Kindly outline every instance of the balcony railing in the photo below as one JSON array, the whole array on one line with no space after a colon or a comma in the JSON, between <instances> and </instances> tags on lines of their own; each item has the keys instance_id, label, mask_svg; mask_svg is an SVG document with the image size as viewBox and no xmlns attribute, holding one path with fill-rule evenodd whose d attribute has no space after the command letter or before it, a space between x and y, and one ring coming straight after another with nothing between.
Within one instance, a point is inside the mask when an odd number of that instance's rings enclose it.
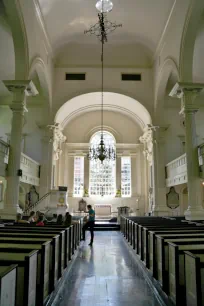
<instances>
[{"instance_id":1,"label":"balcony railing","mask_svg":"<svg viewBox=\"0 0 204 306\"><path fill-rule=\"evenodd\" d=\"M22 153L21 156L21 163L20 168L22 171L22 177L20 177L20 181L29 184L37 186L39 186L40 168L40 164L26 155ZM6 164L8 164L9 152L9 144L1 140L0 141L0 175L4 177L6 177Z\"/></svg>"},{"instance_id":2,"label":"balcony railing","mask_svg":"<svg viewBox=\"0 0 204 306\"><path fill-rule=\"evenodd\" d=\"M3 176L5 175L6 165L8 162L9 145L7 143L2 140L0 140L0 175Z\"/></svg>"},{"instance_id":3,"label":"balcony railing","mask_svg":"<svg viewBox=\"0 0 204 306\"><path fill-rule=\"evenodd\" d=\"M39 186L40 168L40 164L26 155L22 153L21 156L21 163L22 177L20 178L21 182L37 186Z\"/></svg>"},{"instance_id":4,"label":"balcony railing","mask_svg":"<svg viewBox=\"0 0 204 306\"><path fill-rule=\"evenodd\" d=\"M187 171L186 154L183 154L183 155L176 159L166 165L166 186L169 187L182 184L185 183L187 183Z\"/></svg>"}]
</instances>

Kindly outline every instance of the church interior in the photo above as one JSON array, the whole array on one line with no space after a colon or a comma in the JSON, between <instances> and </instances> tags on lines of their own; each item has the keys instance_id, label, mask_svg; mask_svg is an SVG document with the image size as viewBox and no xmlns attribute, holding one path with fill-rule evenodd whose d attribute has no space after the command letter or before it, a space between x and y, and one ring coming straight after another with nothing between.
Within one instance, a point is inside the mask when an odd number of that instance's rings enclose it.
<instances>
[{"instance_id":1,"label":"church interior","mask_svg":"<svg viewBox=\"0 0 204 306\"><path fill-rule=\"evenodd\" d=\"M0 280L0 306L7 306L160 306L204 306L204 165L204 0L125 0L0 0Z\"/></svg>"}]
</instances>

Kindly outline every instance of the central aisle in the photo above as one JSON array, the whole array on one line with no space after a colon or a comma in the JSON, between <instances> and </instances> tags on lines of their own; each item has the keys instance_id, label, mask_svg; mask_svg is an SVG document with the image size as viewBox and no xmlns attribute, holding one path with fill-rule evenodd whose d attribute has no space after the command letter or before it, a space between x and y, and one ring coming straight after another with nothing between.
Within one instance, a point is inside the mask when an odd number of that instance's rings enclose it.
<instances>
[{"instance_id":1,"label":"central aisle","mask_svg":"<svg viewBox=\"0 0 204 306\"><path fill-rule=\"evenodd\" d=\"M137 306L158 306L160 305L144 279L139 269L132 260L131 256L124 244L120 232L113 232L104 232L95 232L95 240L92 248L88 247L89 239L89 235L87 232L87 241L80 247L79 254L63 287L59 293L57 298L52 304L52 306Z\"/></svg>"}]
</instances>

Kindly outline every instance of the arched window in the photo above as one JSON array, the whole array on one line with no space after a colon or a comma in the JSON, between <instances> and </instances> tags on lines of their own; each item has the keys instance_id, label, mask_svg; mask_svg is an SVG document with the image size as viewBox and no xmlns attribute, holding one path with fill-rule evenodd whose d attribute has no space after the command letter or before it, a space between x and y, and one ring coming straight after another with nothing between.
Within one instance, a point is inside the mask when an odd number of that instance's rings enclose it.
<instances>
[{"instance_id":1,"label":"arched window","mask_svg":"<svg viewBox=\"0 0 204 306\"><path fill-rule=\"evenodd\" d=\"M99 195L106 196L115 196L116 190L116 161L114 160L105 160L102 165L102 163L98 160L91 160L90 163L89 188L89 192L90 196L95 196ZM104 131L103 133L103 137L105 145L113 147L115 150L115 140L112 134L108 132ZM98 146L100 142L101 138L101 133L100 131L93 135L91 139L90 144L92 146Z\"/></svg>"}]
</instances>

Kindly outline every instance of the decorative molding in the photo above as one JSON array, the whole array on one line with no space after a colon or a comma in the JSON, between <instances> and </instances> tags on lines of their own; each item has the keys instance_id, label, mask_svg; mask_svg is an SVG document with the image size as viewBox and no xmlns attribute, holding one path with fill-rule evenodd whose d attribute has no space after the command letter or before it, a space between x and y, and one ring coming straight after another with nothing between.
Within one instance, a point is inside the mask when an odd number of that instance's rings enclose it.
<instances>
[{"instance_id":1,"label":"decorative molding","mask_svg":"<svg viewBox=\"0 0 204 306\"><path fill-rule=\"evenodd\" d=\"M165 45L163 43L164 38L166 34L170 24L171 18L173 14L175 7L177 1L175 0L174 1L174 2L172 6L171 10L166 23L163 30L162 34L159 40L158 44L156 48L156 50L153 56L152 64L152 66L161 49L161 46Z\"/></svg>"},{"instance_id":2,"label":"decorative molding","mask_svg":"<svg viewBox=\"0 0 204 306\"><path fill-rule=\"evenodd\" d=\"M47 126L53 131L53 136L50 140L50 142L53 142L53 151L54 159L55 161L59 160L59 158L62 153L61 145L66 141L66 136L64 136L62 131L63 131L62 127L57 123L53 124L55 125L51 125Z\"/></svg>"},{"instance_id":3,"label":"decorative molding","mask_svg":"<svg viewBox=\"0 0 204 306\"><path fill-rule=\"evenodd\" d=\"M22 10L21 5L19 0L15 0L15 6L17 10L19 19L20 20L21 28L21 29L23 33L23 38L25 55L25 73L24 77L27 78L29 69L29 46L27 37L27 33Z\"/></svg>"},{"instance_id":4,"label":"decorative molding","mask_svg":"<svg viewBox=\"0 0 204 306\"><path fill-rule=\"evenodd\" d=\"M51 56L53 56L53 52L51 42L50 44L50 39L48 33L45 23L44 19L39 2L39 0L33 0L34 6L35 6L36 16L42 30L45 37L46 44L46 48L48 48L48 50L46 50L49 55L50 52Z\"/></svg>"}]
</instances>

